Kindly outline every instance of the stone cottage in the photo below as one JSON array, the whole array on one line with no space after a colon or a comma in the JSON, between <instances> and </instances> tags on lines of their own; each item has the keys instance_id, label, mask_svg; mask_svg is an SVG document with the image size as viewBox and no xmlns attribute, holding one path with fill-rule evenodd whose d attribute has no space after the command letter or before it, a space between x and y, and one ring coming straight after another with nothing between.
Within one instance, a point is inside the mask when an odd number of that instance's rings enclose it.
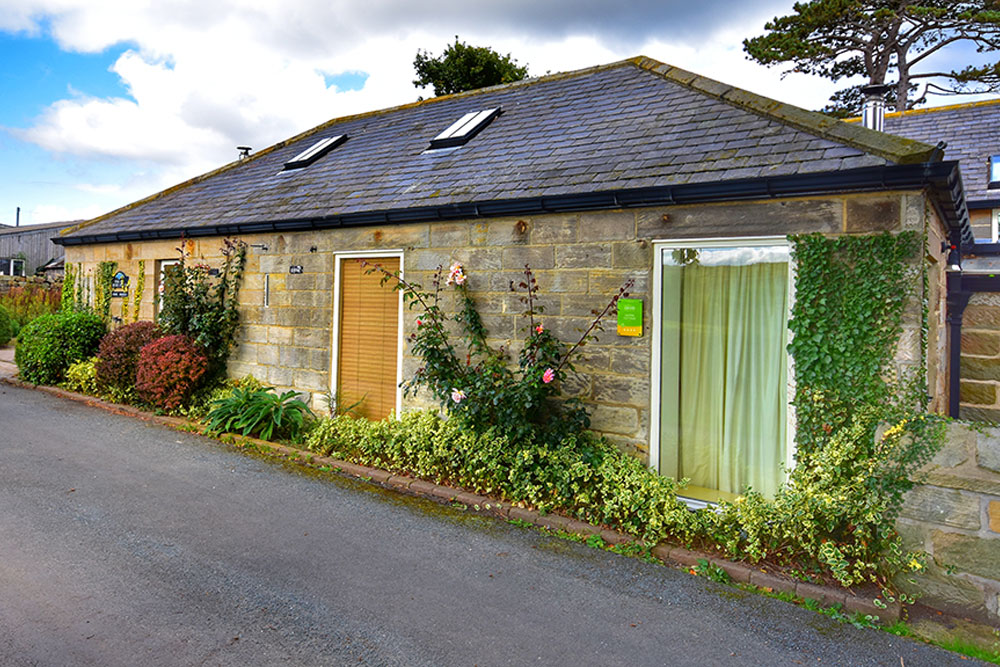
<instances>
[{"instance_id":1,"label":"stone cottage","mask_svg":"<svg viewBox=\"0 0 1000 667\"><path fill-rule=\"evenodd\" d=\"M580 374L563 389L587 402L596 428L664 474L691 478L690 496L701 502L731 496L747 484L773 492L792 453L794 421L787 408L795 377L786 351L788 311L794 295L788 235L809 232L837 235L913 229L927 231L931 269L929 355L921 356L918 313L910 312L896 363L911 366L926 357L936 411L947 406L947 356L943 351L945 241L956 244L973 240L957 165L930 145L879 133L790 106L640 56L622 62L434 99L330 121L257 153L76 227L61 237L67 262L92 272L100 261L114 261L133 281L141 261L145 273L142 318L156 316L156 285L181 246L195 258L217 259L223 237L237 236L251 245L242 300L241 342L229 366L231 375L251 374L272 385L308 393L316 403L328 392L375 418L421 403L403 398L398 384L419 366L403 342L417 324L398 296L363 269L362 260L377 262L427 287L437 267L462 262L492 338L501 343L519 338L521 305L508 289L528 264L537 276L546 327L570 342L627 279L636 281L631 296L642 302L640 325L619 336L612 325L577 365ZM737 458L720 457L721 440L688 437L689 432L723 432L739 441ZM726 411L707 400L699 410L690 401L725 392ZM721 340L739 341L741 355L733 354Z\"/></svg>"}]
</instances>

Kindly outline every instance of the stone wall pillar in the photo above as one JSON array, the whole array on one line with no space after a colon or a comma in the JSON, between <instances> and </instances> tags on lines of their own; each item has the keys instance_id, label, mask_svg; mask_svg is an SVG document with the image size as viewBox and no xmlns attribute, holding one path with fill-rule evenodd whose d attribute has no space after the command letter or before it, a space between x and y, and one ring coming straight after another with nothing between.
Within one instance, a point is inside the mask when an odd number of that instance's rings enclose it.
<instances>
[{"instance_id":1,"label":"stone wall pillar","mask_svg":"<svg viewBox=\"0 0 1000 667\"><path fill-rule=\"evenodd\" d=\"M960 415L962 419L1000 423L1000 294L988 293L977 293L972 296L963 317L961 344L961 366Z\"/></svg>"},{"instance_id":2,"label":"stone wall pillar","mask_svg":"<svg viewBox=\"0 0 1000 667\"><path fill-rule=\"evenodd\" d=\"M960 424L951 424L948 429L945 446L921 472L922 482L907 495L898 527L907 549L928 553L927 566L920 574L901 576L897 582L903 590L918 595L918 602L966 616L973 616L994 623L1000 622L1000 427L976 430Z\"/></svg>"}]
</instances>

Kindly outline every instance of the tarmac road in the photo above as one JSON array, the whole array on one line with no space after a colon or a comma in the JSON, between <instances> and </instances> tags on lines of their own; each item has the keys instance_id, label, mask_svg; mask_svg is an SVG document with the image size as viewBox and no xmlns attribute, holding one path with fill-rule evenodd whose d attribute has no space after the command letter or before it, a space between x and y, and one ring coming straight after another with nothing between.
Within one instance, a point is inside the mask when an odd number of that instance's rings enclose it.
<instances>
[{"instance_id":1,"label":"tarmac road","mask_svg":"<svg viewBox=\"0 0 1000 667\"><path fill-rule=\"evenodd\" d=\"M33 391L0 385L0 665L813 665L970 665L957 655L877 631L854 628L798 607L707 581L670 568L648 564L333 475L314 474L240 454L216 442Z\"/></svg>"}]
</instances>

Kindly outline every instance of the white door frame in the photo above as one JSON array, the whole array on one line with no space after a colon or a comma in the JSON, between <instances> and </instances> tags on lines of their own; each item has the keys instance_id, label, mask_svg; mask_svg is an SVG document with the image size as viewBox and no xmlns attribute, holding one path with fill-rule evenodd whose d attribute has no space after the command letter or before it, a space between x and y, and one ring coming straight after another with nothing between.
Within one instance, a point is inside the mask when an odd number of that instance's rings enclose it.
<instances>
[{"instance_id":1,"label":"white door frame","mask_svg":"<svg viewBox=\"0 0 1000 667\"><path fill-rule=\"evenodd\" d=\"M650 411L649 466L659 474L660 440L660 410L662 371L661 367L662 303L662 252L666 249L684 248L753 247L776 245L792 246L787 236L761 236L757 237L723 237L665 240L654 240L653 295ZM792 355L787 354L788 404L786 415L786 467L789 471L793 468L795 459L795 432L796 420L792 400L795 394L795 379ZM788 316L790 316L794 303L794 260L790 256L788 266ZM691 505L706 506L705 502L690 500ZM791 343L792 333L789 329L787 342Z\"/></svg>"},{"instance_id":2,"label":"white door frame","mask_svg":"<svg viewBox=\"0 0 1000 667\"><path fill-rule=\"evenodd\" d=\"M404 277L403 249L391 249L393 250L333 252L334 267L333 320L331 350L331 373L329 383L332 397L336 398L338 390L339 335L340 331L339 325L341 301L341 259L362 259L399 258L399 277ZM402 292L398 290L397 333L397 374L396 381L395 414L398 419L402 409L402 363L404 344L404 324L403 320L404 304Z\"/></svg>"}]
</instances>

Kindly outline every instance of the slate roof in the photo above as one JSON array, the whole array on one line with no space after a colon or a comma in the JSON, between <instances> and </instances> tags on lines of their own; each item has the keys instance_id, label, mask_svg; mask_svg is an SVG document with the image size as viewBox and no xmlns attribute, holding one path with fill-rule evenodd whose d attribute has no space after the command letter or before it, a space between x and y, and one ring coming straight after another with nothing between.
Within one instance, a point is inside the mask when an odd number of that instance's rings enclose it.
<instances>
[{"instance_id":1,"label":"slate roof","mask_svg":"<svg viewBox=\"0 0 1000 667\"><path fill-rule=\"evenodd\" d=\"M80 224L84 220L75 220L70 221L14 226L4 225L0 224L0 235L13 234L19 234L37 232L44 230L67 228Z\"/></svg>"},{"instance_id":2,"label":"slate roof","mask_svg":"<svg viewBox=\"0 0 1000 667\"><path fill-rule=\"evenodd\" d=\"M932 144L942 141L946 141L945 158L959 161L966 197L970 204L985 200L1000 200L1000 190L988 190L987 160L992 155L1000 155L1000 99L980 102L886 114L884 129L888 133Z\"/></svg>"},{"instance_id":3,"label":"slate roof","mask_svg":"<svg viewBox=\"0 0 1000 667\"><path fill-rule=\"evenodd\" d=\"M663 186L681 186L844 171L859 168L924 162L932 158L932 146L882 134L771 100L641 56L609 65L463 93L334 120L226 166L81 225L61 242L84 242L143 237L180 230L193 234L231 225L236 231L279 221L321 220L339 216L489 202ZM504 111L465 146L428 152L429 141L465 113L500 106ZM323 137L346 133L348 141L306 168L282 172L282 165Z\"/></svg>"}]
</instances>

